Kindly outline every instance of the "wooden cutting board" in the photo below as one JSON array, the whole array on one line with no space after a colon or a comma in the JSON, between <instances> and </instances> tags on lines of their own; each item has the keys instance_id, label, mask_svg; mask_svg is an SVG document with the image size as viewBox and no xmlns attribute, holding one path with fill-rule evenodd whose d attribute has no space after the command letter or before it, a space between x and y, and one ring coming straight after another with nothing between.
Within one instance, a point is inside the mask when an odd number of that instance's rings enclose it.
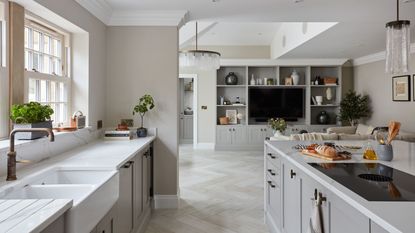
<instances>
[{"instance_id":1,"label":"wooden cutting board","mask_svg":"<svg viewBox=\"0 0 415 233\"><path fill-rule=\"evenodd\" d=\"M351 159L351 156L347 157L340 156L334 157L328 157L321 155L317 153L312 153L306 150L303 150L301 153L305 155L321 159L331 161L349 160Z\"/></svg>"}]
</instances>

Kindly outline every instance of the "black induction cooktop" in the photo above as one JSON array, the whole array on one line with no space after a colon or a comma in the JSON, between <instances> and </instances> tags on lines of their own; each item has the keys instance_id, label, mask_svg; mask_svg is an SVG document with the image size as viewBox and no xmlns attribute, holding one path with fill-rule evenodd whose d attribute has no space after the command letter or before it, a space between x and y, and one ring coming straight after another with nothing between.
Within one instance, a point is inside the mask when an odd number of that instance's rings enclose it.
<instances>
[{"instance_id":1,"label":"black induction cooktop","mask_svg":"<svg viewBox=\"0 0 415 233\"><path fill-rule=\"evenodd\" d=\"M415 201L415 176L409 174L379 163L310 163L311 166L323 173L362 197L369 201Z\"/></svg>"}]
</instances>

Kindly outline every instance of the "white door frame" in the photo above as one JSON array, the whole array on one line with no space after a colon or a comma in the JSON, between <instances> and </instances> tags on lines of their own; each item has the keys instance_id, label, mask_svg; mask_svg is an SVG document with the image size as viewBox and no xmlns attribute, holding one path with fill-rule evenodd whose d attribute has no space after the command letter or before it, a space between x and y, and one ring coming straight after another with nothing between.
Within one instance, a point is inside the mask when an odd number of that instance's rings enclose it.
<instances>
[{"instance_id":1,"label":"white door frame","mask_svg":"<svg viewBox=\"0 0 415 233\"><path fill-rule=\"evenodd\" d=\"M198 75L196 74L179 74L179 78L192 78L193 80L193 147L196 148L198 143Z\"/></svg>"}]
</instances>

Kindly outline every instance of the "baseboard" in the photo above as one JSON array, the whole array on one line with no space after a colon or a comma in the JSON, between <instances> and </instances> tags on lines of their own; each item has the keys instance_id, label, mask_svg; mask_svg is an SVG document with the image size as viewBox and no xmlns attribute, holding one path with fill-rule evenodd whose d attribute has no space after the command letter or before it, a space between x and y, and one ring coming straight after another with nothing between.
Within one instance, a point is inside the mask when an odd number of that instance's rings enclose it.
<instances>
[{"instance_id":1,"label":"baseboard","mask_svg":"<svg viewBox=\"0 0 415 233\"><path fill-rule=\"evenodd\" d=\"M199 149L214 150L215 148L215 144L213 143L199 143L194 145L194 149Z\"/></svg>"},{"instance_id":2,"label":"baseboard","mask_svg":"<svg viewBox=\"0 0 415 233\"><path fill-rule=\"evenodd\" d=\"M154 201L153 205L154 209L175 209L179 207L179 196L177 195L155 195L153 201L154 199Z\"/></svg>"}]
</instances>

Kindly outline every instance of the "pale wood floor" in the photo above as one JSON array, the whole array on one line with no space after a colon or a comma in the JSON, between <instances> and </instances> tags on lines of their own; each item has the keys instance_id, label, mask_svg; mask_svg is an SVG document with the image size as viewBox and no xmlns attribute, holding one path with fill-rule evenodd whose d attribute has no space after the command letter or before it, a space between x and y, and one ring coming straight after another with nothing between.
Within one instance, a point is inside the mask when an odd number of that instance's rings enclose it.
<instances>
[{"instance_id":1,"label":"pale wood floor","mask_svg":"<svg viewBox=\"0 0 415 233\"><path fill-rule=\"evenodd\" d=\"M259 152L218 152L203 150L193 150L190 146L180 147L180 181L181 201L179 209L171 210L158 210L154 212L146 233L267 233L263 218L263 155Z\"/></svg>"}]
</instances>

